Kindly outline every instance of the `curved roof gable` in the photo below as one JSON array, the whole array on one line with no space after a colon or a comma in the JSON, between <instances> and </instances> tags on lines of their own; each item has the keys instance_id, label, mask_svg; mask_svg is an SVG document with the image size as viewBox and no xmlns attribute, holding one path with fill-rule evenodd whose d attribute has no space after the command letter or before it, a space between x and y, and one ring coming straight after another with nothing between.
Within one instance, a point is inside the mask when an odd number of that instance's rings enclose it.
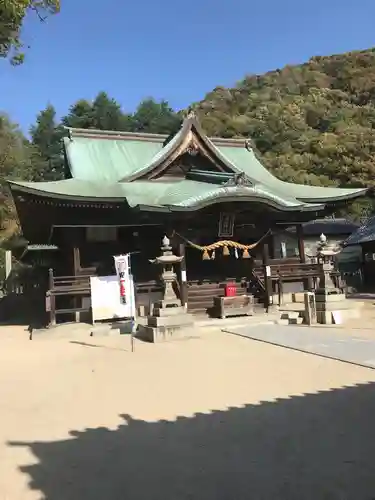
<instances>
[{"instance_id":1,"label":"curved roof gable","mask_svg":"<svg viewBox=\"0 0 375 500\"><path fill-rule=\"evenodd\" d=\"M141 169L135 171L132 175L120 179L127 182L136 180L145 179L149 180L159 176L180 156L187 152L194 154L200 154L208 158L218 167L218 171L236 174L242 173L232 161L224 155L205 134L202 129L194 114L190 113L184 121L180 131L159 151L155 155L147 164L143 165Z\"/></svg>"}]
</instances>

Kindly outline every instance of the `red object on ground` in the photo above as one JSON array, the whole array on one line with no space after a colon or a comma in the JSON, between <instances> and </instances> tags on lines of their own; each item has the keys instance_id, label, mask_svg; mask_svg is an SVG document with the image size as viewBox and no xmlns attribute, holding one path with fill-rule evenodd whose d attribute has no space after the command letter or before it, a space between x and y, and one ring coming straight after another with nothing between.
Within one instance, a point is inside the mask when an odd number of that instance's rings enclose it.
<instances>
[{"instance_id":1,"label":"red object on ground","mask_svg":"<svg viewBox=\"0 0 375 500\"><path fill-rule=\"evenodd\" d=\"M226 284L225 287L225 296L227 297L231 297L236 296L236 286L233 284Z\"/></svg>"}]
</instances>

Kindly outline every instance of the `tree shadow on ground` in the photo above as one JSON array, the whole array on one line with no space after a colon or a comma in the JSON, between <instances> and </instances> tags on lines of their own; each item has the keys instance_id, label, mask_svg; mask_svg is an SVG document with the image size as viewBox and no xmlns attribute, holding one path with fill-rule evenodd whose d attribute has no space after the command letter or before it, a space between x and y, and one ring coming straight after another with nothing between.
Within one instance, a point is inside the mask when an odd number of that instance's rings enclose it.
<instances>
[{"instance_id":1,"label":"tree shadow on ground","mask_svg":"<svg viewBox=\"0 0 375 500\"><path fill-rule=\"evenodd\" d=\"M375 383L267 402L187 417L180 417L175 421L159 421L151 423L123 416L125 423L116 430L100 428L71 433L71 439L57 442L9 443L10 445L28 447L40 463L22 467L21 471L29 475L31 488L40 491L47 500L182 500L186 499L219 500L370 500L375 498Z\"/></svg>"}]
</instances>

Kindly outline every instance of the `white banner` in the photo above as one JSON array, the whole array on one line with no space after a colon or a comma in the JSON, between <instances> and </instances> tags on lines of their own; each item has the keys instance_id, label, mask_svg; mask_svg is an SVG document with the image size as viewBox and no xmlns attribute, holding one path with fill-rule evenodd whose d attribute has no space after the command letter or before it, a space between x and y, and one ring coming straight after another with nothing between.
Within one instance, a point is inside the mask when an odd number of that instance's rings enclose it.
<instances>
[{"instance_id":1,"label":"white banner","mask_svg":"<svg viewBox=\"0 0 375 500\"><path fill-rule=\"evenodd\" d=\"M93 321L115 319L136 318L135 295L133 278L130 272L129 254L114 257L116 270L117 275L112 276L94 277L90 277L92 317Z\"/></svg>"},{"instance_id":2,"label":"white banner","mask_svg":"<svg viewBox=\"0 0 375 500\"><path fill-rule=\"evenodd\" d=\"M129 297L126 296L126 283L129 279L129 254L125 255L114 256L116 272L119 283L119 296L121 304L125 304L129 301Z\"/></svg>"}]
</instances>

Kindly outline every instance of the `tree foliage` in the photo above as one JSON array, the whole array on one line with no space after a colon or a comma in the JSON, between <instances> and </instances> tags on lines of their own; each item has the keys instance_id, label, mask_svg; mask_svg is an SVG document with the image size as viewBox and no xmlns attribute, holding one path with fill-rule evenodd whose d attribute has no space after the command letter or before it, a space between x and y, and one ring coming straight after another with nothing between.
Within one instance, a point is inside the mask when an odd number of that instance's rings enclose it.
<instances>
[{"instance_id":1,"label":"tree foliage","mask_svg":"<svg viewBox=\"0 0 375 500\"><path fill-rule=\"evenodd\" d=\"M323 57L314 57L306 64L285 67L262 75L248 75L233 88L217 87L194 106L207 133L215 136L252 138L255 149L261 157L263 162L277 177L287 181L326 186L355 187L375 185L375 49ZM353 211L362 210L363 202L353 205Z\"/></svg>"},{"instance_id":2,"label":"tree foliage","mask_svg":"<svg viewBox=\"0 0 375 500\"><path fill-rule=\"evenodd\" d=\"M325 57L314 57L306 64L286 67L260 76L252 75L246 77L233 88L217 87L200 102L195 107L208 134L227 137L250 137L267 165L277 176L285 180L321 185L354 186L374 185L375 179L375 49Z\"/></svg>"},{"instance_id":3,"label":"tree foliage","mask_svg":"<svg viewBox=\"0 0 375 500\"><path fill-rule=\"evenodd\" d=\"M48 181L62 179L64 175L64 160L62 148L62 139L64 132L63 127L56 121L56 111L52 105L48 105L45 109L38 114L35 125L31 127L30 133L31 137L31 142L33 146L31 161L33 166L33 174L34 180L44 180Z\"/></svg>"},{"instance_id":4,"label":"tree foliage","mask_svg":"<svg viewBox=\"0 0 375 500\"><path fill-rule=\"evenodd\" d=\"M130 130L135 131L162 134L167 134L176 133L180 125L181 121L180 116L172 110L167 101L163 100L159 103L150 98L141 102L134 113L130 118Z\"/></svg>"},{"instance_id":5,"label":"tree foliage","mask_svg":"<svg viewBox=\"0 0 375 500\"><path fill-rule=\"evenodd\" d=\"M0 5L0 57L9 57L12 64L16 65L22 63L24 58L23 44L21 38L21 31L24 20L29 12L34 14L40 21L44 21L47 16L59 12L60 8L60 0L1 0Z\"/></svg>"},{"instance_id":6,"label":"tree foliage","mask_svg":"<svg viewBox=\"0 0 375 500\"><path fill-rule=\"evenodd\" d=\"M124 112L119 103L105 92L101 91L92 102L85 99L80 99L70 106L68 113L59 122L56 117L56 112L53 106L49 105L37 115L36 122L30 129L31 141L33 147L31 160L33 167L33 176L35 180L58 180L64 177L65 171L62 144L62 137L67 134L63 127L73 128L137 132L164 133L177 132L181 122L179 115L172 110L166 101L157 102L153 99L147 99L141 102L133 114Z\"/></svg>"},{"instance_id":7,"label":"tree foliage","mask_svg":"<svg viewBox=\"0 0 375 500\"><path fill-rule=\"evenodd\" d=\"M31 159L32 155L32 147L23 135L16 124L12 123L6 115L2 114L0 117L0 231L3 236L9 234L17 227L15 211L5 180L33 180L33 168Z\"/></svg>"}]
</instances>

